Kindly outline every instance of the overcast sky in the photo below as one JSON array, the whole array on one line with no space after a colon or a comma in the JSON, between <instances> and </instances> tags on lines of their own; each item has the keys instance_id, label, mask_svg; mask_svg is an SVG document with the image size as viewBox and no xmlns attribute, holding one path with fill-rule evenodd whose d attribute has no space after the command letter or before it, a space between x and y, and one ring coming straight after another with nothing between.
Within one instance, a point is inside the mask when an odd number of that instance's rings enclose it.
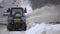
<instances>
[{"instance_id":1,"label":"overcast sky","mask_svg":"<svg viewBox=\"0 0 60 34\"><path fill-rule=\"evenodd\" d=\"M4 0L0 0L0 4L2 1Z\"/></svg>"}]
</instances>

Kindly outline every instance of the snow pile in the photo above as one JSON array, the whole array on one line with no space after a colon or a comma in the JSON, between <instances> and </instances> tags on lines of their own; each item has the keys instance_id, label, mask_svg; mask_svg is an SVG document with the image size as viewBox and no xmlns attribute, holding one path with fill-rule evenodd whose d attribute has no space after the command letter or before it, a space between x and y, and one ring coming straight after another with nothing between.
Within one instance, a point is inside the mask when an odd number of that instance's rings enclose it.
<instances>
[{"instance_id":1,"label":"snow pile","mask_svg":"<svg viewBox=\"0 0 60 34\"><path fill-rule=\"evenodd\" d=\"M49 24L38 24L34 27L33 27L25 32L27 33L25 34L60 34L60 24L53 25Z\"/></svg>"},{"instance_id":2,"label":"snow pile","mask_svg":"<svg viewBox=\"0 0 60 34\"><path fill-rule=\"evenodd\" d=\"M46 34L60 34L60 24L55 24L57 25L51 25L47 27L46 28Z\"/></svg>"},{"instance_id":3,"label":"snow pile","mask_svg":"<svg viewBox=\"0 0 60 34\"><path fill-rule=\"evenodd\" d=\"M31 22L27 22L27 29L29 29L35 26L36 24L33 22L29 23Z\"/></svg>"},{"instance_id":4,"label":"snow pile","mask_svg":"<svg viewBox=\"0 0 60 34\"><path fill-rule=\"evenodd\" d=\"M49 22L60 21L60 5L55 5L57 6L53 5L48 5L41 8L38 8L31 13L26 16L28 16L27 21L28 22L29 22L32 23L30 22L39 23L44 22L48 23Z\"/></svg>"},{"instance_id":5,"label":"snow pile","mask_svg":"<svg viewBox=\"0 0 60 34\"><path fill-rule=\"evenodd\" d=\"M25 32L27 33L25 34L41 34L41 32L45 31L44 27L45 29L45 24L41 24L41 25L38 24L34 27L33 27Z\"/></svg>"}]
</instances>

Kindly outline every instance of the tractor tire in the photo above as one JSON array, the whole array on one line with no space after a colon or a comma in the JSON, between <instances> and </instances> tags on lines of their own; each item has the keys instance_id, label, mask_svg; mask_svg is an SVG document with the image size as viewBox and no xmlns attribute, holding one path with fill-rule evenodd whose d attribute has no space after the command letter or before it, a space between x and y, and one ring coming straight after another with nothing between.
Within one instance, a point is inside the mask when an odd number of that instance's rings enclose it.
<instances>
[{"instance_id":1,"label":"tractor tire","mask_svg":"<svg viewBox=\"0 0 60 34\"><path fill-rule=\"evenodd\" d=\"M28 30L27 29L26 23L23 23L22 26L22 30L24 31Z\"/></svg>"},{"instance_id":2,"label":"tractor tire","mask_svg":"<svg viewBox=\"0 0 60 34\"><path fill-rule=\"evenodd\" d=\"M10 31L14 30L13 29L12 25L13 26L12 24L8 24L7 26L7 30Z\"/></svg>"}]
</instances>

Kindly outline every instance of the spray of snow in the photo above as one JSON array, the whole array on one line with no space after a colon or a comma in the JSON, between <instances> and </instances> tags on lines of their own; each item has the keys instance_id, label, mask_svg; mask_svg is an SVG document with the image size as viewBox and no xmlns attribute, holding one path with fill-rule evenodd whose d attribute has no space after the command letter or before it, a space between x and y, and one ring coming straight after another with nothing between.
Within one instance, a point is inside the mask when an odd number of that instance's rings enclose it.
<instances>
[{"instance_id":1,"label":"spray of snow","mask_svg":"<svg viewBox=\"0 0 60 34\"><path fill-rule=\"evenodd\" d=\"M21 0L21 7L26 8L27 8L27 14L32 12L32 8L30 2L31 1L25 0Z\"/></svg>"},{"instance_id":2,"label":"spray of snow","mask_svg":"<svg viewBox=\"0 0 60 34\"><path fill-rule=\"evenodd\" d=\"M28 16L27 21L27 22L31 22L30 23L32 22L37 23L45 22L48 23L49 22L60 21L60 5L55 5L57 6L53 5L47 5L41 8L38 8L28 15L26 16Z\"/></svg>"}]
</instances>

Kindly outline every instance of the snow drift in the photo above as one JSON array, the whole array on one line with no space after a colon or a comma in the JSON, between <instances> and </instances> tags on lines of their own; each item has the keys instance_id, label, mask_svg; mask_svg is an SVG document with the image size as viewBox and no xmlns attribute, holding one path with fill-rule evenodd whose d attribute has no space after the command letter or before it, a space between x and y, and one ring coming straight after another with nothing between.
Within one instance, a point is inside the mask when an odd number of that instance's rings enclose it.
<instances>
[{"instance_id":1,"label":"snow drift","mask_svg":"<svg viewBox=\"0 0 60 34\"><path fill-rule=\"evenodd\" d=\"M33 27L25 32L27 33L25 34L60 34L60 24L53 25L51 24L38 24L34 27Z\"/></svg>"}]
</instances>

